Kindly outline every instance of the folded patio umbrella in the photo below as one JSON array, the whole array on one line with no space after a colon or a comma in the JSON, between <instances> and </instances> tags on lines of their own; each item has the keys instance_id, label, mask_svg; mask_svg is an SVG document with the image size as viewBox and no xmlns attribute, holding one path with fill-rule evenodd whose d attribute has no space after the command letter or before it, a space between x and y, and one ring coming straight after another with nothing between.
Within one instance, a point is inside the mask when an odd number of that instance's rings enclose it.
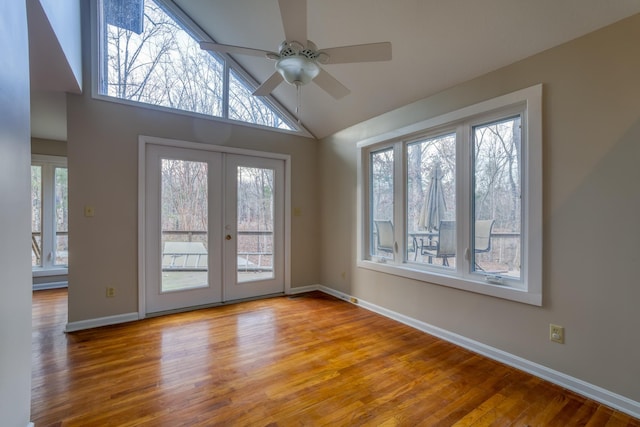
<instances>
[{"instance_id":1,"label":"folded patio umbrella","mask_svg":"<svg viewBox=\"0 0 640 427\"><path fill-rule=\"evenodd\" d=\"M418 228L422 230L427 230L431 231L436 230L439 228L440 221L444 219L444 215L446 210L446 206L442 184L442 180L443 174L439 165L437 163L433 169L431 174L431 178L427 195L422 206L418 221Z\"/></svg>"}]
</instances>

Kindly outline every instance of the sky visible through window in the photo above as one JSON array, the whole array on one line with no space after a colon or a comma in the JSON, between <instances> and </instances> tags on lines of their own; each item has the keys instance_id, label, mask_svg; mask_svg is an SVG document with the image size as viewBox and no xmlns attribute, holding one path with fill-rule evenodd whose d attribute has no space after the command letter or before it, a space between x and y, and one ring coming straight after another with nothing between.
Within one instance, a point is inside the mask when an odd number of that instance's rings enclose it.
<instances>
[{"instance_id":1,"label":"sky visible through window","mask_svg":"<svg viewBox=\"0 0 640 427\"><path fill-rule=\"evenodd\" d=\"M260 98L252 96L247 84L236 72L230 70L228 90L225 84L225 64L222 58L200 49L198 42L157 3L152 0L145 0L141 22L129 18L140 0L103 0L103 49L100 94L138 102L235 120L282 129L292 130L291 126L269 105Z\"/></svg>"}]
</instances>

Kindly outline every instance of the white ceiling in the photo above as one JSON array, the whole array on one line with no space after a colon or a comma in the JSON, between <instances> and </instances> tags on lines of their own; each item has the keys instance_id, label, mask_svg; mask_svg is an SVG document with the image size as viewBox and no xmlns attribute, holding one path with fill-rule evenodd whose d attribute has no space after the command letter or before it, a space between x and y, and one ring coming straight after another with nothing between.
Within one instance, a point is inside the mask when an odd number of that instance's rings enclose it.
<instances>
[{"instance_id":1,"label":"white ceiling","mask_svg":"<svg viewBox=\"0 0 640 427\"><path fill-rule=\"evenodd\" d=\"M386 41L393 42L393 59L389 62L327 65L325 69L350 89L351 94L337 101L313 84L303 88L301 120L316 137L321 138L377 115L407 104L570 40L629 16L640 12L640 1L633 0L314 0L308 0L308 38L321 48ZM173 0L217 42L275 51L284 37L277 0ZM273 72L273 62L265 59L236 55L236 59L261 83ZM284 84L273 93L289 111L295 111L296 101L295 88Z\"/></svg>"},{"instance_id":2,"label":"white ceiling","mask_svg":"<svg viewBox=\"0 0 640 427\"><path fill-rule=\"evenodd\" d=\"M321 48L386 41L393 44L393 59L389 62L327 65L325 69L350 89L352 93L337 101L313 84L303 87L301 121L316 137L321 138L360 122L540 52L640 12L640 0L318 0L308 0L308 38ZM213 38L218 42L275 51L284 37L277 0L172 0L180 7ZM236 60L261 83L274 71L273 62L262 58L237 55ZM290 112L296 109L296 95L294 87L283 84L273 94Z\"/></svg>"}]
</instances>

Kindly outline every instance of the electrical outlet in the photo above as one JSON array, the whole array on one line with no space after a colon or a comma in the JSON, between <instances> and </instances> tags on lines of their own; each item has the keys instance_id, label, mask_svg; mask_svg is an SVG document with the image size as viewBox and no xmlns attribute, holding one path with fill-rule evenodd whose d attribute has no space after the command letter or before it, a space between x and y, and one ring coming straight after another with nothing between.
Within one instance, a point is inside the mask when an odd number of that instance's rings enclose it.
<instances>
[{"instance_id":1,"label":"electrical outlet","mask_svg":"<svg viewBox=\"0 0 640 427\"><path fill-rule=\"evenodd\" d=\"M550 324L549 333L549 339L554 342L563 344L564 342L564 327L558 325Z\"/></svg>"},{"instance_id":2,"label":"electrical outlet","mask_svg":"<svg viewBox=\"0 0 640 427\"><path fill-rule=\"evenodd\" d=\"M115 288L111 287L107 287L106 290L106 296L109 297L115 297Z\"/></svg>"}]
</instances>

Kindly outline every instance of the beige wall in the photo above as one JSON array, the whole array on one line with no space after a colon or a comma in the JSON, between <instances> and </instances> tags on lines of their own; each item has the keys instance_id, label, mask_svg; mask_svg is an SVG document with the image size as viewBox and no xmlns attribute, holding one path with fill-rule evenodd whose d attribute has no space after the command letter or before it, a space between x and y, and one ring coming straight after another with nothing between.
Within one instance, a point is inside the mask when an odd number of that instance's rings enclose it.
<instances>
[{"instance_id":1,"label":"beige wall","mask_svg":"<svg viewBox=\"0 0 640 427\"><path fill-rule=\"evenodd\" d=\"M56 156L67 157L67 146L66 141L51 140L47 139L37 138L31 137L31 150L32 154L36 154Z\"/></svg>"},{"instance_id":2,"label":"beige wall","mask_svg":"<svg viewBox=\"0 0 640 427\"><path fill-rule=\"evenodd\" d=\"M85 89L84 95L67 95L68 130L69 204L69 321L73 322L138 311L137 263L138 135L145 135L250 149L292 155L292 207L299 208L303 215L292 217L291 274L293 287L319 283L318 213L316 180L317 172L317 144L315 140L274 131L252 128L92 99L89 87L90 75L84 74ZM83 58L90 58L88 51L89 29L83 27ZM83 216L84 205L95 206L95 216L89 219ZM107 286L116 287L116 297L107 299L104 292ZM91 69L86 63L85 70Z\"/></svg>"},{"instance_id":3,"label":"beige wall","mask_svg":"<svg viewBox=\"0 0 640 427\"><path fill-rule=\"evenodd\" d=\"M31 266L29 241L30 227L30 157L29 134L29 69L26 10L25 2L6 2L0 2L0 49L3 59L3 65L0 69L0 237L0 317L0 424L9 427L23 427L28 424L30 414L31 372Z\"/></svg>"},{"instance_id":4,"label":"beige wall","mask_svg":"<svg viewBox=\"0 0 640 427\"><path fill-rule=\"evenodd\" d=\"M640 402L640 342L638 338L640 290L638 267L640 263L640 192L640 141L640 56L637 46L640 35L640 15L566 44L333 135L320 142L320 200L322 223L321 284L559 371ZM544 204L543 307L537 307L374 272L356 267L356 220L357 142L362 139L529 86L544 83L544 155ZM566 343L561 345L548 342L548 325L552 322L566 327Z\"/></svg>"}]
</instances>

